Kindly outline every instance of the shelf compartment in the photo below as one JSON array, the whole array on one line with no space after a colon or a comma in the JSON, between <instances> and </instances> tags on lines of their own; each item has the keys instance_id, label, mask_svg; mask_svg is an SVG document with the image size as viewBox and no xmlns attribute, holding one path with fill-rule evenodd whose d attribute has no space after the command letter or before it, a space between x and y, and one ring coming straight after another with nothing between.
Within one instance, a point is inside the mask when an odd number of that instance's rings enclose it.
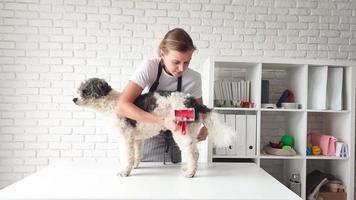
<instances>
[{"instance_id":1,"label":"shelf compartment","mask_svg":"<svg viewBox=\"0 0 356 200\"><path fill-rule=\"evenodd\" d=\"M261 64L257 63L239 62L223 62L215 61L213 67L214 69L213 74L214 80L214 84L219 80L227 81L231 81L250 80L250 101L254 103L254 108L260 108L260 86L261 78L260 80L261 68ZM214 87L210 89L214 90Z\"/></svg>"},{"instance_id":2,"label":"shelf compartment","mask_svg":"<svg viewBox=\"0 0 356 200\"><path fill-rule=\"evenodd\" d=\"M306 138L306 112L261 112L261 132L260 149L263 149L264 146L270 142L278 143L283 135L286 134L292 135L294 138L294 148L297 153L297 155L301 156L305 156Z\"/></svg>"},{"instance_id":3,"label":"shelf compartment","mask_svg":"<svg viewBox=\"0 0 356 200\"><path fill-rule=\"evenodd\" d=\"M256 145L257 135L257 116L260 114L256 111L236 110L227 109L225 110L221 110L215 111L219 114L218 116L221 121L225 122L226 125L234 129L237 135L236 141L232 141L231 146L227 147L217 147L213 146L212 155L213 158L256 158L257 144Z\"/></svg>"},{"instance_id":4,"label":"shelf compartment","mask_svg":"<svg viewBox=\"0 0 356 200\"><path fill-rule=\"evenodd\" d=\"M323 112L319 113L311 112L307 114L307 133L309 133L313 132L321 134L330 135L336 137L338 141L346 143L348 146L349 152L349 156L350 154L351 147L349 142L353 139L352 138L350 134L351 130L351 126L345 126L345 124L351 124L351 117L349 112Z\"/></svg>"},{"instance_id":5,"label":"shelf compartment","mask_svg":"<svg viewBox=\"0 0 356 200\"><path fill-rule=\"evenodd\" d=\"M275 178L287 187L289 187L289 180L292 174L298 174L300 175L301 189L301 195L302 199L305 195L305 192L303 188L305 188L305 159L261 159L260 162L260 167L266 171Z\"/></svg>"},{"instance_id":6,"label":"shelf compartment","mask_svg":"<svg viewBox=\"0 0 356 200\"><path fill-rule=\"evenodd\" d=\"M350 169L350 166L348 160L319 160L311 159L306 161L306 176L314 170L318 170L324 173L332 174L336 179L341 180L346 187L346 190L348 197L347 199L351 199L350 192L350 190L354 190L354 188L351 188L347 186L351 186L351 181L353 180L349 173L349 172L354 169Z\"/></svg>"},{"instance_id":7,"label":"shelf compartment","mask_svg":"<svg viewBox=\"0 0 356 200\"><path fill-rule=\"evenodd\" d=\"M269 88L268 103L277 103L279 99L283 92L287 89L293 93L295 102L301 105L301 109L305 109L307 100L306 96L307 94L307 82L304 80L307 75L307 65L303 64L294 64L272 63L262 63L262 80L269 80Z\"/></svg>"},{"instance_id":8,"label":"shelf compartment","mask_svg":"<svg viewBox=\"0 0 356 200\"><path fill-rule=\"evenodd\" d=\"M351 67L340 66L332 65L309 65L308 68L308 109L322 112L320 111L326 110L326 112L340 111L331 109L329 104L330 100L328 97L329 92L332 91L330 85L334 85L329 83L330 73L336 73L331 71L331 69L342 68L342 85L333 88L337 91L340 91L339 87L342 87L341 96L341 111L349 110L351 108L352 82L351 78L352 76L352 71ZM335 74L334 76L341 77ZM325 94L325 99L323 98ZM317 90L318 92L313 91Z\"/></svg>"}]
</instances>

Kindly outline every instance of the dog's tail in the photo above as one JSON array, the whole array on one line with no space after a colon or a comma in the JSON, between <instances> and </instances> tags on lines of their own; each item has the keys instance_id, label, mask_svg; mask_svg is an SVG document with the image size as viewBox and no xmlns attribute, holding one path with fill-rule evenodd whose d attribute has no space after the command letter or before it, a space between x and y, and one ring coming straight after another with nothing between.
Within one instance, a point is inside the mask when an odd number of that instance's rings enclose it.
<instances>
[{"instance_id":1,"label":"dog's tail","mask_svg":"<svg viewBox=\"0 0 356 200\"><path fill-rule=\"evenodd\" d=\"M203 123L206 127L208 130L209 137L213 138L213 142L216 147L227 147L233 144L236 140L237 134L234 129L234 127L230 127L221 120L218 113L215 112L203 105L200 105L202 108L198 110L204 111L200 113L205 113L205 119L203 119Z\"/></svg>"}]
</instances>

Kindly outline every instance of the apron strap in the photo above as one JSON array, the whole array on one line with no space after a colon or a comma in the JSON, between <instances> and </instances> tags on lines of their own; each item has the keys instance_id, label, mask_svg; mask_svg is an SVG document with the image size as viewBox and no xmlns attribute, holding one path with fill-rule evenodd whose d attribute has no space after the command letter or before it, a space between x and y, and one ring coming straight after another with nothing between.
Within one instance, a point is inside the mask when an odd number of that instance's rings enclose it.
<instances>
[{"instance_id":1,"label":"apron strap","mask_svg":"<svg viewBox=\"0 0 356 200\"><path fill-rule=\"evenodd\" d=\"M177 87L177 91L181 92L182 86L182 77L181 75L178 79Z\"/></svg>"},{"instance_id":2,"label":"apron strap","mask_svg":"<svg viewBox=\"0 0 356 200\"><path fill-rule=\"evenodd\" d=\"M159 63L158 70L155 82L153 84L149 90L149 92L153 92L156 91L159 84L159 80L162 72L163 67L163 63L162 59ZM182 90L182 76L180 76L179 78L178 76L177 88L176 92L177 91L181 92Z\"/></svg>"},{"instance_id":3,"label":"apron strap","mask_svg":"<svg viewBox=\"0 0 356 200\"><path fill-rule=\"evenodd\" d=\"M162 66L162 61L163 63L162 59L159 63L158 70L155 82L153 84L149 90L149 92L153 92L156 91L157 88L159 84L159 80L162 72L163 67Z\"/></svg>"}]
</instances>

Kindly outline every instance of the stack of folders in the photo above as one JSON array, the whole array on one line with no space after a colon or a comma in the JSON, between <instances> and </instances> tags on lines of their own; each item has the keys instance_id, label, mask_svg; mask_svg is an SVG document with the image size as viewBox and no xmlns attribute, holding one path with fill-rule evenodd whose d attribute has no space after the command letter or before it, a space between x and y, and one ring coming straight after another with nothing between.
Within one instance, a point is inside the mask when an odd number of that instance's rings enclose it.
<instances>
[{"instance_id":1,"label":"stack of folders","mask_svg":"<svg viewBox=\"0 0 356 200\"><path fill-rule=\"evenodd\" d=\"M216 80L214 83L214 99L220 101L224 101L221 106L239 106L242 101L246 102L250 102L251 81L247 80L234 81Z\"/></svg>"},{"instance_id":2,"label":"stack of folders","mask_svg":"<svg viewBox=\"0 0 356 200\"><path fill-rule=\"evenodd\" d=\"M342 106L343 76L343 68L341 67L316 66L314 67L310 67L308 73L308 107L311 109L323 110L327 109L334 110L342 110L343 104Z\"/></svg>"},{"instance_id":3,"label":"stack of folders","mask_svg":"<svg viewBox=\"0 0 356 200\"><path fill-rule=\"evenodd\" d=\"M335 155L338 157L348 157L349 152L348 151L348 145L346 143L340 142L336 142L336 151Z\"/></svg>"},{"instance_id":4,"label":"stack of folders","mask_svg":"<svg viewBox=\"0 0 356 200\"><path fill-rule=\"evenodd\" d=\"M219 114L220 120L225 122L228 127L234 128L237 135L237 138L230 147L226 147L220 148L215 147L215 155L220 156L256 156L256 129L257 131L256 124L256 115L247 115L225 114Z\"/></svg>"}]
</instances>

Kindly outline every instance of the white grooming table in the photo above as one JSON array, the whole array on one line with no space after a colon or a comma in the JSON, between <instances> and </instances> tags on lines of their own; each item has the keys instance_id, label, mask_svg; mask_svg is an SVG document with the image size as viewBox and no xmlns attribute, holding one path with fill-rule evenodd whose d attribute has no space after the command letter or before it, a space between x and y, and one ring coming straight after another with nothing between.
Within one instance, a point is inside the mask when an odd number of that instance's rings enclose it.
<instances>
[{"instance_id":1,"label":"white grooming table","mask_svg":"<svg viewBox=\"0 0 356 200\"><path fill-rule=\"evenodd\" d=\"M0 190L0 199L34 199L38 200L43 199L49 200L54 199L59 200L66 199L98 199L102 200L111 199L178 199L215 199L260 200L264 199L273 200L300 200L302 199L287 188L254 163L222 163L200 164L195 178L186 178L181 175L180 165L164 165L160 163L142 163L138 169L134 169L130 177L121 177L116 175L118 171L118 163L74 162L71 163L58 164L50 166L12 185Z\"/></svg>"}]
</instances>

